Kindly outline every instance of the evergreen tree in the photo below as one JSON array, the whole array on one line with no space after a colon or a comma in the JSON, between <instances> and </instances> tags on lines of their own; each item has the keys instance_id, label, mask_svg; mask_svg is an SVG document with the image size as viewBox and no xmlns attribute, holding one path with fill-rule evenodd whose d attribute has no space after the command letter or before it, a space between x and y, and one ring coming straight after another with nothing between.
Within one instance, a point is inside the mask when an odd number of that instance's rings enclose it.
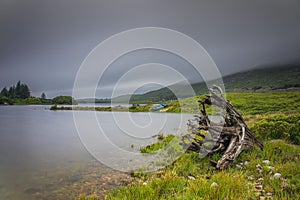
<instances>
[{"instance_id":1,"label":"evergreen tree","mask_svg":"<svg viewBox=\"0 0 300 200\"><path fill-rule=\"evenodd\" d=\"M25 99L30 97L31 96L29 87L25 84L22 84L19 80L16 85L17 86L13 85L7 91L7 88L3 88L0 94L0 96L4 96L12 99L13 98L18 98Z\"/></svg>"},{"instance_id":2,"label":"evergreen tree","mask_svg":"<svg viewBox=\"0 0 300 200\"><path fill-rule=\"evenodd\" d=\"M9 98L15 98L15 86L14 85L10 87L8 93Z\"/></svg>"},{"instance_id":3,"label":"evergreen tree","mask_svg":"<svg viewBox=\"0 0 300 200\"><path fill-rule=\"evenodd\" d=\"M44 92L41 94L41 99L45 100L46 98L46 96Z\"/></svg>"},{"instance_id":4,"label":"evergreen tree","mask_svg":"<svg viewBox=\"0 0 300 200\"><path fill-rule=\"evenodd\" d=\"M16 87L15 88L15 98L21 98L21 93L22 87L21 89L21 84L20 79L17 83Z\"/></svg>"},{"instance_id":5,"label":"evergreen tree","mask_svg":"<svg viewBox=\"0 0 300 200\"><path fill-rule=\"evenodd\" d=\"M8 97L9 96L8 91L6 87L4 87L1 92L0 95L1 96Z\"/></svg>"},{"instance_id":6,"label":"evergreen tree","mask_svg":"<svg viewBox=\"0 0 300 200\"><path fill-rule=\"evenodd\" d=\"M23 99L31 97L30 96L30 92L29 87L25 84L21 84L20 86L20 90L19 97Z\"/></svg>"}]
</instances>

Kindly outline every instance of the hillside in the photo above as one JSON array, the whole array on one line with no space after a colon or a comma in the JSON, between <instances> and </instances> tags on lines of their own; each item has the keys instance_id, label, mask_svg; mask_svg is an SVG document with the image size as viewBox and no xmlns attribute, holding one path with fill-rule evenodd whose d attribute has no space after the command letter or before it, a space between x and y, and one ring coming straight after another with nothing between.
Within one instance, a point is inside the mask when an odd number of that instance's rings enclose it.
<instances>
[{"instance_id":1,"label":"hillside","mask_svg":"<svg viewBox=\"0 0 300 200\"><path fill-rule=\"evenodd\" d=\"M270 68L256 69L244 72L239 73L224 77L224 83L227 91L262 91L260 92L267 91L275 91L288 90L299 89L300 85L300 66L292 66L290 67L284 67Z\"/></svg>"},{"instance_id":2,"label":"hillside","mask_svg":"<svg viewBox=\"0 0 300 200\"><path fill-rule=\"evenodd\" d=\"M243 72L238 73L223 77L223 81L225 86L226 92L259 92L292 91L300 91L300 66L291 66L289 67L282 67L254 69ZM168 87L162 88L158 90L148 92L144 94L128 95L121 96L113 99L112 102L123 102L131 96L130 103L139 103L158 102L176 99L179 98L184 98L192 96L187 92L187 85L172 85ZM198 83L192 84L194 90L196 95L207 93L205 82Z\"/></svg>"}]
</instances>

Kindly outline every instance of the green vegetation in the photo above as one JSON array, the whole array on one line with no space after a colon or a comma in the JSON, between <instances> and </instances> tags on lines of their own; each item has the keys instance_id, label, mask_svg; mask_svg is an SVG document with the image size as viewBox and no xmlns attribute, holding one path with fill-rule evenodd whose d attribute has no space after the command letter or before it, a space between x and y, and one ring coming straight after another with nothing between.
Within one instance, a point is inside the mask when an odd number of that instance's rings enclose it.
<instances>
[{"instance_id":1,"label":"green vegetation","mask_svg":"<svg viewBox=\"0 0 300 200\"><path fill-rule=\"evenodd\" d=\"M264 146L263 151L256 149L244 152L238 157L233 167L222 171L218 171L210 165L210 160L216 161L220 158L221 154L216 154L200 159L198 154L194 152L185 152L176 161L159 171L147 173L141 169L131 173L135 177L133 182L123 187L116 188L105 197L109 199L203 199L264 199L300 199L300 129L299 131L300 123L300 92L282 92L260 93L247 92L241 93L227 93L226 96L232 103L243 115L252 132L263 140ZM140 148L140 151L145 154L155 152L169 155L173 158L178 156L178 152L182 151L180 144L180 137L171 135L165 136L159 133L157 142ZM168 107L163 111L170 112L200 113L197 101L205 95L187 98L178 101L174 100L167 101ZM157 161L156 165L164 166L165 161ZM81 198L84 199L97 199L97 197ZM208 108L208 114L212 109Z\"/></svg>"},{"instance_id":2,"label":"green vegetation","mask_svg":"<svg viewBox=\"0 0 300 200\"><path fill-rule=\"evenodd\" d=\"M271 199L300 199L300 148L299 144L300 134L300 116L299 112L300 92L286 92L282 93L230 93L225 96L230 99L235 107L243 114L253 133L264 141L264 151L256 149L242 153L236 161L234 167L221 171L216 171L210 164L210 160L218 161L220 155L216 154L200 159L197 153L193 152L186 152L173 163L159 172L148 173L148 174L142 172L134 173L135 177L135 182L126 186L116 189L107 195L107 199L258 199L262 198ZM200 98L198 96L177 101L168 102L168 108L167 112L198 112L198 105L194 103ZM141 148L141 153L150 153L166 147L169 142L164 138L156 143ZM176 138L178 136L167 136Z\"/></svg>"},{"instance_id":3,"label":"green vegetation","mask_svg":"<svg viewBox=\"0 0 300 200\"><path fill-rule=\"evenodd\" d=\"M285 112L289 111L294 112L299 112L300 108L300 92L277 92L273 93L229 93L226 98L231 100L236 109L240 110L242 114L249 114L253 115L258 114L263 114L281 112Z\"/></svg>"},{"instance_id":4,"label":"green vegetation","mask_svg":"<svg viewBox=\"0 0 300 200\"><path fill-rule=\"evenodd\" d=\"M138 105L128 107L124 106L106 107L78 107L62 106L58 106L55 104L49 109L52 110L79 110L94 111L112 112L110 111L118 112L148 112L150 109L151 108L150 105L140 106L136 106Z\"/></svg>"},{"instance_id":5,"label":"green vegetation","mask_svg":"<svg viewBox=\"0 0 300 200\"><path fill-rule=\"evenodd\" d=\"M19 102L23 103L27 102L23 100L30 98L30 92L29 87L25 84L24 84L19 81L18 80L17 84L12 86L8 89L5 87L1 90L0 95L0 104L7 104L9 105L16 104Z\"/></svg>"},{"instance_id":6,"label":"green vegetation","mask_svg":"<svg viewBox=\"0 0 300 200\"><path fill-rule=\"evenodd\" d=\"M149 105L142 106L134 105L135 106L130 106L129 108L129 112L149 112L149 111L151 108L151 106Z\"/></svg>"},{"instance_id":7,"label":"green vegetation","mask_svg":"<svg viewBox=\"0 0 300 200\"><path fill-rule=\"evenodd\" d=\"M15 87L15 85L14 85L9 88L9 90L6 89L6 87L2 89L1 94L1 96L5 96L12 99L16 98L16 99L20 98L21 99L25 99L30 97L30 92L29 87L25 84L24 84L19 81L18 81Z\"/></svg>"},{"instance_id":8,"label":"green vegetation","mask_svg":"<svg viewBox=\"0 0 300 200\"><path fill-rule=\"evenodd\" d=\"M40 98L31 96L30 90L28 86L20 81L18 81L17 84L12 86L8 89L5 87L1 90L0 95L0 105L39 105L43 104L45 105L58 104L62 104L71 105L75 102L73 98L69 96L60 96L56 97L52 100L53 99L48 99L47 100L46 95L43 91Z\"/></svg>"},{"instance_id":9,"label":"green vegetation","mask_svg":"<svg viewBox=\"0 0 300 200\"><path fill-rule=\"evenodd\" d=\"M299 82L300 70L299 66L285 66L281 67L272 67L259 69L255 69L227 76L223 78L224 83L227 91L233 92L248 91L256 91L263 92L292 90L299 89L300 85Z\"/></svg>"},{"instance_id":10,"label":"green vegetation","mask_svg":"<svg viewBox=\"0 0 300 200\"><path fill-rule=\"evenodd\" d=\"M162 135L158 135L158 139L161 140L157 142L150 145L144 146L146 147L141 147L140 150L141 153L149 153L154 152L158 150L163 148L170 143L173 138L174 140L174 135L169 135L165 137Z\"/></svg>"},{"instance_id":11,"label":"green vegetation","mask_svg":"<svg viewBox=\"0 0 300 200\"><path fill-rule=\"evenodd\" d=\"M46 94L43 92L41 95L41 99L44 100L46 99Z\"/></svg>"},{"instance_id":12,"label":"green vegetation","mask_svg":"<svg viewBox=\"0 0 300 200\"><path fill-rule=\"evenodd\" d=\"M246 115L267 114L281 112L292 112L296 113L300 111L300 92L275 92L271 93L227 93L226 98L230 100L236 109L240 111L242 114ZM205 96L203 95L200 96L187 98L179 101L174 101L168 102L168 107L167 112L179 112L198 113L199 107L196 100L201 99Z\"/></svg>"},{"instance_id":13,"label":"green vegetation","mask_svg":"<svg viewBox=\"0 0 300 200\"><path fill-rule=\"evenodd\" d=\"M13 104L13 100L5 96L0 96L0 105L3 104L1 105L5 104L12 105Z\"/></svg>"},{"instance_id":14,"label":"green vegetation","mask_svg":"<svg viewBox=\"0 0 300 200\"><path fill-rule=\"evenodd\" d=\"M253 133L254 133L264 140L277 139L283 139L291 143L295 144L300 145L300 114L289 115L279 114L277 115L267 116L262 118L256 123L250 127Z\"/></svg>"},{"instance_id":15,"label":"green vegetation","mask_svg":"<svg viewBox=\"0 0 300 200\"><path fill-rule=\"evenodd\" d=\"M209 161L212 160L216 161L221 156L217 154L200 159L198 154L194 152L186 152L176 161L159 172L148 173L133 173L136 177L134 182L126 186L116 189L107 195L107 199L258 199L262 197L276 199L300 199L300 146L289 144L290 138L283 137L287 140L278 140L278 136L271 134L266 137L265 133L265 129L259 129L263 120L279 122L289 122L287 129L292 131L296 126L295 135L300 137L299 126L294 122L299 123L299 114L293 114L287 115L277 114L270 117L262 118L251 126L252 131L256 133L260 137L264 139L264 150L255 149L247 152L243 152L236 161L234 167L222 171L218 171L210 165ZM148 146L141 148L141 152L146 153L154 152L168 144L170 139L179 136L167 136L163 140ZM280 127L278 131L282 131ZM276 128L275 126L270 128Z\"/></svg>"},{"instance_id":16,"label":"green vegetation","mask_svg":"<svg viewBox=\"0 0 300 200\"><path fill-rule=\"evenodd\" d=\"M226 98L231 100L232 104L244 115L253 115L269 114L281 112L286 113L298 113L300 110L300 92L274 92L272 93L227 93ZM188 113L199 113L199 105L197 102L198 100L203 98L204 94L200 96L187 98L179 101L175 100L171 100L167 102L168 106L164 109L159 112L181 113L179 112ZM123 106L107 107L77 107L73 108L67 107L56 107L52 110L85 110L108 111L116 111L120 112L124 111L135 112L149 112L153 104L151 104L141 106L137 105L127 107ZM211 109L209 106L207 113L211 113Z\"/></svg>"},{"instance_id":17,"label":"green vegetation","mask_svg":"<svg viewBox=\"0 0 300 200\"><path fill-rule=\"evenodd\" d=\"M111 100L107 98L103 99L91 98L86 98L84 99L77 99L75 100L79 103L111 103Z\"/></svg>"},{"instance_id":18,"label":"green vegetation","mask_svg":"<svg viewBox=\"0 0 300 200\"><path fill-rule=\"evenodd\" d=\"M223 77L223 81L226 91L231 93L250 92L270 92L281 91L279 92L288 91L300 91L300 84L299 80L300 74L300 70L299 66L284 66L282 67L262 68L258 69L254 69L247 71L238 73ZM126 101L130 98L130 103L149 103L162 102L170 100L175 100L178 98L185 98L189 97L208 93L206 83L201 82L190 85L192 87L194 89L195 95L189 92L190 86L188 85L177 84L166 87L156 90L148 92L144 94L128 95L121 96L114 99L113 98L114 102L122 102Z\"/></svg>"},{"instance_id":19,"label":"green vegetation","mask_svg":"<svg viewBox=\"0 0 300 200\"><path fill-rule=\"evenodd\" d=\"M52 99L52 104L65 105L69 105L76 104L75 100L70 96L58 96Z\"/></svg>"},{"instance_id":20,"label":"green vegetation","mask_svg":"<svg viewBox=\"0 0 300 200\"><path fill-rule=\"evenodd\" d=\"M25 104L34 105L38 105L42 104L42 102L40 98L32 97L27 98L25 100Z\"/></svg>"}]
</instances>

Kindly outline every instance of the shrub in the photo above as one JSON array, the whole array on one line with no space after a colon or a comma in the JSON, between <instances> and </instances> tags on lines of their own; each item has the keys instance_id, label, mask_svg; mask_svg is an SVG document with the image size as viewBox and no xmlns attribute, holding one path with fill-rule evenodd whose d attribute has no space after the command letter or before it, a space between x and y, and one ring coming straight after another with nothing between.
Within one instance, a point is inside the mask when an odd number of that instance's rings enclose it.
<instances>
[{"instance_id":1,"label":"shrub","mask_svg":"<svg viewBox=\"0 0 300 200\"><path fill-rule=\"evenodd\" d=\"M40 99L38 98L32 97L28 97L30 98L26 98L25 101L26 104L35 104L33 105L41 104L42 103Z\"/></svg>"},{"instance_id":2,"label":"shrub","mask_svg":"<svg viewBox=\"0 0 300 200\"><path fill-rule=\"evenodd\" d=\"M0 96L0 104L12 104L13 103L11 99L7 97L3 96Z\"/></svg>"},{"instance_id":3,"label":"shrub","mask_svg":"<svg viewBox=\"0 0 300 200\"><path fill-rule=\"evenodd\" d=\"M284 139L292 143L296 144L300 144L300 114L287 115L281 114L276 114L278 115L274 115L266 117L257 122L251 127L250 128L256 135L263 139L269 140L272 139Z\"/></svg>"},{"instance_id":4,"label":"shrub","mask_svg":"<svg viewBox=\"0 0 300 200\"><path fill-rule=\"evenodd\" d=\"M58 109L57 105L54 105L50 107L50 110L58 110Z\"/></svg>"},{"instance_id":5,"label":"shrub","mask_svg":"<svg viewBox=\"0 0 300 200\"><path fill-rule=\"evenodd\" d=\"M75 102L73 98L70 96L58 96L54 98L53 97L52 103L55 104L60 104L71 105Z\"/></svg>"}]
</instances>

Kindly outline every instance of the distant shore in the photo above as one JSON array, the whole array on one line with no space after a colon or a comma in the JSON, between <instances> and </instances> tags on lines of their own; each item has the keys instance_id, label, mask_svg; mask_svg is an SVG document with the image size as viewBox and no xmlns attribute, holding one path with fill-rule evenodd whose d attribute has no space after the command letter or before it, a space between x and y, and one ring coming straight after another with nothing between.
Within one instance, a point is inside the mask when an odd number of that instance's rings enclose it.
<instances>
[{"instance_id":1,"label":"distant shore","mask_svg":"<svg viewBox=\"0 0 300 200\"><path fill-rule=\"evenodd\" d=\"M63 106L56 105L54 105L50 107L50 110L54 110L52 111L59 110L73 110L92 111L100 111L109 112L113 111L122 112L147 112L151 110L151 105L135 106L124 106L118 105L120 106L116 106L110 107L112 106L106 107L99 107L81 106L69 106L61 105Z\"/></svg>"}]
</instances>

